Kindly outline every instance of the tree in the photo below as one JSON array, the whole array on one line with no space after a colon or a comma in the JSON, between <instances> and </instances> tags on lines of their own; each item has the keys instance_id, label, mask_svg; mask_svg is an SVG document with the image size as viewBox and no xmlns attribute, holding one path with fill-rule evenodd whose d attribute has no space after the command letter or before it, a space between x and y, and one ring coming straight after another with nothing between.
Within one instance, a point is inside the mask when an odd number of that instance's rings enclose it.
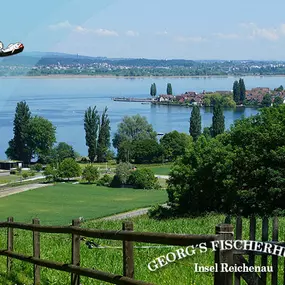
<instances>
[{"instance_id":1,"label":"tree","mask_svg":"<svg viewBox=\"0 0 285 285\"><path fill-rule=\"evenodd\" d=\"M237 105L238 104L240 103L241 94L240 85L238 81L235 81L233 85L233 98Z\"/></svg>"},{"instance_id":2,"label":"tree","mask_svg":"<svg viewBox=\"0 0 285 285\"><path fill-rule=\"evenodd\" d=\"M106 106L101 117L101 122L99 130L98 140L97 153L97 161L99 162L103 162L107 161L108 152L110 145L110 121L107 114L107 108Z\"/></svg>"},{"instance_id":3,"label":"tree","mask_svg":"<svg viewBox=\"0 0 285 285\"><path fill-rule=\"evenodd\" d=\"M173 95L172 87L171 83L167 83L167 95Z\"/></svg>"},{"instance_id":4,"label":"tree","mask_svg":"<svg viewBox=\"0 0 285 285\"><path fill-rule=\"evenodd\" d=\"M74 159L70 158L66 158L60 163L59 168L59 176L62 178L68 178L68 179L80 176L81 172L81 170L80 166Z\"/></svg>"},{"instance_id":5,"label":"tree","mask_svg":"<svg viewBox=\"0 0 285 285\"><path fill-rule=\"evenodd\" d=\"M155 97L157 93L156 85L154 82L152 85L151 83L150 94L152 97Z\"/></svg>"},{"instance_id":6,"label":"tree","mask_svg":"<svg viewBox=\"0 0 285 285\"><path fill-rule=\"evenodd\" d=\"M58 172L52 165L48 164L45 168L44 173L43 171L43 175L44 175L46 180L49 181L56 181L58 177Z\"/></svg>"},{"instance_id":7,"label":"tree","mask_svg":"<svg viewBox=\"0 0 285 285\"><path fill-rule=\"evenodd\" d=\"M270 94L266 94L263 98L261 104L262 107L270 107L272 103L272 98Z\"/></svg>"},{"instance_id":8,"label":"tree","mask_svg":"<svg viewBox=\"0 0 285 285\"><path fill-rule=\"evenodd\" d=\"M274 91L280 92L284 90L283 86L281 84L279 87L274 89Z\"/></svg>"},{"instance_id":9,"label":"tree","mask_svg":"<svg viewBox=\"0 0 285 285\"><path fill-rule=\"evenodd\" d=\"M246 96L246 88L245 86L244 81L241 77L239 80L240 97L239 99L241 103L245 100Z\"/></svg>"},{"instance_id":10,"label":"tree","mask_svg":"<svg viewBox=\"0 0 285 285\"><path fill-rule=\"evenodd\" d=\"M163 150L162 146L155 140L153 139L145 139L143 140L135 140L132 144L132 156L134 160L134 163L142 164L145 163L162 162Z\"/></svg>"},{"instance_id":11,"label":"tree","mask_svg":"<svg viewBox=\"0 0 285 285\"><path fill-rule=\"evenodd\" d=\"M93 161L94 162L96 156L97 146L97 134L99 126L99 119L98 112L96 109L96 105L94 108L90 107L85 111L84 124L85 133L86 145L88 148L88 156L92 164Z\"/></svg>"},{"instance_id":12,"label":"tree","mask_svg":"<svg viewBox=\"0 0 285 285\"><path fill-rule=\"evenodd\" d=\"M75 159L75 152L72 146L64 142L59 142L57 146L56 145L55 150L58 162L60 163L61 162L66 158L70 158Z\"/></svg>"},{"instance_id":13,"label":"tree","mask_svg":"<svg viewBox=\"0 0 285 285\"><path fill-rule=\"evenodd\" d=\"M30 163L32 155L31 151L28 145L29 135L28 131L29 129L29 125L31 118L31 113L29 107L25 101L20 101L22 102L17 103L14 120L14 129L13 127L14 137L9 142L9 146L5 153L6 153L7 157L14 160L20 160L26 163Z\"/></svg>"},{"instance_id":14,"label":"tree","mask_svg":"<svg viewBox=\"0 0 285 285\"><path fill-rule=\"evenodd\" d=\"M130 163L122 162L117 165L115 175L111 184L112 187L119 187L127 183L128 180L131 173L132 167L132 166Z\"/></svg>"},{"instance_id":15,"label":"tree","mask_svg":"<svg viewBox=\"0 0 285 285\"><path fill-rule=\"evenodd\" d=\"M160 188L160 186L158 182L158 178L155 177L154 173L151 169L147 168L141 168L143 169L138 169L132 172L129 177L128 182L128 184L132 185L134 188L139 189L156 189Z\"/></svg>"},{"instance_id":16,"label":"tree","mask_svg":"<svg viewBox=\"0 0 285 285\"><path fill-rule=\"evenodd\" d=\"M132 143L137 140L153 139L155 141L157 134L153 129L152 125L148 123L146 118L139 115L134 116L125 116L122 122L118 125L118 129L114 136L113 143L114 148L118 149L118 160L124 161L128 161L133 158L132 149Z\"/></svg>"},{"instance_id":17,"label":"tree","mask_svg":"<svg viewBox=\"0 0 285 285\"><path fill-rule=\"evenodd\" d=\"M201 134L201 120L200 109L198 106L194 106L191 113L190 122L190 126L189 130L190 134L193 138L194 141L196 141Z\"/></svg>"},{"instance_id":18,"label":"tree","mask_svg":"<svg viewBox=\"0 0 285 285\"><path fill-rule=\"evenodd\" d=\"M167 133L160 139L160 143L162 147L164 155L164 156L168 161L172 161L176 160L179 156L183 155L188 147L193 144L192 143L192 138L191 136L184 133L180 133L177 131L174 131Z\"/></svg>"},{"instance_id":19,"label":"tree","mask_svg":"<svg viewBox=\"0 0 285 285\"><path fill-rule=\"evenodd\" d=\"M82 174L82 178L87 181L88 181L89 185L92 181L93 182L99 179L99 175L100 176L98 168L93 165L89 165L85 167Z\"/></svg>"},{"instance_id":20,"label":"tree","mask_svg":"<svg viewBox=\"0 0 285 285\"><path fill-rule=\"evenodd\" d=\"M223 110L220 104L218 104L214 106L212 121L212 136L214 137L218 135L223 133L225 129L225 118L223 114Z\"/></svg>"},{"instance_id":21,"label":"tree","mask_svg":"<svg viewBox=\"0 0 285 285\"><path fill-rule=\"evenodd\" d=\"M275 97L273 105L275 106L279 106L279 105L283 104L283 100L280 96L276 96L278 97Z\"/></svg>"},{"instance_id":22,"label":"tree","mask_svg":"<svg viewBox=\"0 0 285 285\"><path fill-rule=\"evenodd\" d=\"M38 158L47 156L50 152L53 146L56 141L56 129L50 121L44 118L39 116L35 116L30 119L28 132L27 132L29 136L28 143L31 152L34 158L36 157Z\"/></svg>"}]
</instances>

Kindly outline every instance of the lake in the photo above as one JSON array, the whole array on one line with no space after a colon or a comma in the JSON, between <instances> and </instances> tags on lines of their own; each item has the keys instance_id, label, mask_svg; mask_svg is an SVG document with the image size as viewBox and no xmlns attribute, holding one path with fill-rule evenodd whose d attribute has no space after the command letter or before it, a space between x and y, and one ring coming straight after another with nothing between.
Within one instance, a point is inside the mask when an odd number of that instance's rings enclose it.
<instances>
[{"instance_id":1,"label":"lake","mask_svg":"<svg viewBox=\"0 0 285 285\"><path fill-rule=\"evenodd\" d=\"M112 135L116 131L118 123L122 120L123 116L139 114L145 116L157 132L165 133L174 130L187 133L189 129L189 121L191 108L172 106L155 106L138 103L116 102L112 101L111 97L149 97L149 91L151 83L156 82L158 94L165 94L168 81L172 84L174 94L180 94L189 91L203 92L201 91L231 90L234 80L239 79L232 77L202 77L198 78L138 78L134 79L114 78L0 78L0 159L6 159L5 152L9 141L13 136L13 122L15 109L17 102L25 100L28 104L33 115L40 115L50 120L57 128L57 142L63 141L72 145L82 155L87 155L87 149L85 145L85 136L83 124L84 111L90 106L96 105L101 114L105 106L107 106L111 124ZM256 87L268 87L273 89L285 83L285 76L273 77L252 77L244 77L247 90ZM257 110L251 108L239 109L226 109L224 112L227 128L237 119L244 115L246 117L257 114ZM212 110L208 108L201 108L202 121L203 127L210 126L212 118Z\"/></svg>"}]
</instances>

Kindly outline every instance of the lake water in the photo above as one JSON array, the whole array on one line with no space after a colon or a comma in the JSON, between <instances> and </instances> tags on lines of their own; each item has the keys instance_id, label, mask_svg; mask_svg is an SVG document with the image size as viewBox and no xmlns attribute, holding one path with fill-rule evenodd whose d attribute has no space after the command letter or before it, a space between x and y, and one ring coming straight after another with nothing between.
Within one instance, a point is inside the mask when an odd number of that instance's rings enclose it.
<instances>
[{"instance_id":1,"label":"lake water","mask_svg":"<svg viewBox=\"0 0 285 285\"><path fill-rule=\"evenodd\" d=\"M117 125L122 119L124 115L132 115L139 114L145 116L157 132L165 133L174 130L188 133L191 108L171 106L155 106L138 103L115 102L110 99L114 97L148 97L151 83L156 82L158 94L165 93L168 81L172 84L174 94L179 94L189 91L203 92L201 91L231 90L233 83L237 78L231 77L216 77L206 78L143 78L133 79L111 78L45 78L41 79L35 78L0 78L0 159L6 159L5 152L9 141L13 136L13 121L15 109L17 102L25 100L28 104L33 115L40 115L50 120L57 128L57 142L63 141L73 145L76 151L83 155L87 155L87 149L85 145L85 136L83 124L84 111L90 106L96 106L101 113L106 105L111 123L112 134L116 131ZM255 87L267 87L274 88L285 84L285 77L244 77L247 89ZM247 117L257 113L256 109L247 108L234 110L230 109L224 111L227 128L237 119L243 115ZM211 125L212 115L212 110L207 108L201 108L202 121L203 127Z\"/></svg>"}]
</instances>

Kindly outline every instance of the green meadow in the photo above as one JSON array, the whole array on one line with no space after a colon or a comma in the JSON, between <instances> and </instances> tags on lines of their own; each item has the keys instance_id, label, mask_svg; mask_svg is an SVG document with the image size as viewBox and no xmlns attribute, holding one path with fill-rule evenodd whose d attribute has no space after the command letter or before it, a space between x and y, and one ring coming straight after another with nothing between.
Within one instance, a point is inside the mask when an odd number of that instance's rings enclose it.
<instances>
[{"instance_id":1,"label":"green meadow","mask_svg":"<svg viewBox=\"0 0 285 285\"><path fill-rule=\"evenodd\" d=\"M127 188L111 188L85 184L59 183L58 184L9 196L0 199L0 219L5 220L9 216L13 216L16 222L29 222L34 218L39 218L42 224L63 225L70 224L72 219L82 217L85 219L94 219L119 213L135 209L150 206L159 203L163 203L167 201L167 194L165 190L142 190Z\"/></svg>"}]
</instances>

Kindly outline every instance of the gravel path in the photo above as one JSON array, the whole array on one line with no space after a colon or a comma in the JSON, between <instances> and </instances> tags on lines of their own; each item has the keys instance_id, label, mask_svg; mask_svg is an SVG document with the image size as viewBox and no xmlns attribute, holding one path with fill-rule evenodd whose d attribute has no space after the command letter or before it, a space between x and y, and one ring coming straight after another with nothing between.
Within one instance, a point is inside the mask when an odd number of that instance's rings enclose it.
<instances>
[{"instance_id":1,"label":"gravel path","mask_svg":"<svg viewBox=\"0 0 285 285\"><path fill-rule=\"evenodd\" d=\"M143 208L141 209L135 210L128 212L123 213L114 215L107 217L105 217L98 220L119 220L128 218L132 218L137 216L141 216L142 215L147 214L147 213L150 208Z\"/></svg>"},{"instance_id":2,"label":"gravel path","mask_svg":"<svg viewBox=\"0 0 285 285\"><path fill-rule=\"evenodd\" d=\"M50 184L28 184L30 185L26 185L14 187L5 188L0 190L0 198L8 196L19 193L35 189L45 187L50 186Z\"/></svg>"}]
</instances>

